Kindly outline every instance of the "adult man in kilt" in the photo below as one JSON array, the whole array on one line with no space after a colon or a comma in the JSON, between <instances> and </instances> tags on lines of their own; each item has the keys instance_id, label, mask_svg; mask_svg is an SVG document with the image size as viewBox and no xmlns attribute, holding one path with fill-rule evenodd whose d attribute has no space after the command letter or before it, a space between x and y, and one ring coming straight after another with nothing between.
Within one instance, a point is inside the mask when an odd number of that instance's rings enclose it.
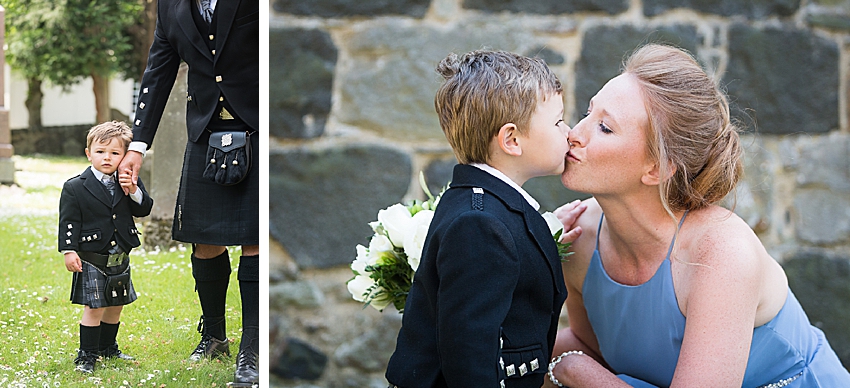
<instances>
[{"instance_id":1,"label":"adult man in kilt","mask_svg":"<svg viewBox=\"0 0 850 388\"><path fill-rule=\"evenodd\" d=\"M249 143L253 150L259 150L259 67L258 2L251 0L158 0L156 29L142 81L133 129L134 141L119 170L130 170L135 181L145 152L151 145L182 60L188 65L188 89L186 115L188 138L172 229L172 239L192 244L192 268L202 312L198 330L203 336L188 360L193 361L230 354L225 332L225 301L231 266L226 246L240 245L242 249L238 273L242 304L242 337L232 386L243 387L256 385L258 381L257 364L259 344L259 173L257 152L252 152L248 176L238 184L224 186L204 177L204 169L210 161L206 155L211 135L231 139L230 134L249 133Z\"/></svg>"}]
</instances>

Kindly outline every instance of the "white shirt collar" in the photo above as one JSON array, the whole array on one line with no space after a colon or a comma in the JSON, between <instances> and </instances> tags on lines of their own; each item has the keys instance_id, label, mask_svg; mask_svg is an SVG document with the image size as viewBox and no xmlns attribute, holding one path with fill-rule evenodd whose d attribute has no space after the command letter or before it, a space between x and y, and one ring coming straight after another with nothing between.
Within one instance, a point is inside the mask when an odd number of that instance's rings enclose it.
<instances>
[{"instance_id":1,"label":"white shirt collar","mask_svg":"<svg viewBox=\"0 0 850 388\"><path fill-rule=\"evenodd\" d=\"M489 165L481 163L471 163L470 165L478 168L488 173L501 180L518 191L535 210L539 210L540 206L538 202L528 193L520 186L513 181L506 175L497 169Z\"/></svg>"},{"instance_id":2,"label":"white shirt collar","mask_svg":"<svg viewBox=\"0 0 850 388\"><path fill-rule=\"evenodd\" d=\"M95 177L100 181L102 181L105 174L98 170L92 166L91 169ZM113 173L112 178L114 181L115 179L115 177Z\"/></svg>"}]
</instances>

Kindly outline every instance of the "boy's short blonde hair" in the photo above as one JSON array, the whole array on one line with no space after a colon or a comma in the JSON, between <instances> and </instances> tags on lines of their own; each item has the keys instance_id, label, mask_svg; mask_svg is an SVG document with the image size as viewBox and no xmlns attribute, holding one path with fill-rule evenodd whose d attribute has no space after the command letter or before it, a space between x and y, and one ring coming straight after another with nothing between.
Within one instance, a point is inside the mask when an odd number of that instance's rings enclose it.
<instances>
[{"instance_id":1,"label":"boy's short blonde hair","mask_svg":"<svg viewBox=\"0 0 850 388\"><path fill-rule=\"evenodd\" d=\"M112 139L116 138L123 143L125 152L127 150L130 143L132 141L133 135L131 128L124 122L112 120L114 121L98 124L90 129L87 136L87 143L86 148L90 148L94 140L100 143L108 142Z\"/></svg>"},{"instance_id":2,"label":"boy's short blonde hair","mask_svg":"<svg viewBox=\"0 0 850 388\"><path fill-rule=\"evenodd\" d=\"M514 123L520 133L526 133L528 124L540 100L562 93L562 84L541 58L530 58L504 51L477 50L458 57L454 52L440 62L435 70L446 79L435 95L435 105L442 129L460 164L487 163L489 156L490 142L504 124Z\"/></svg>"}]
</instances>

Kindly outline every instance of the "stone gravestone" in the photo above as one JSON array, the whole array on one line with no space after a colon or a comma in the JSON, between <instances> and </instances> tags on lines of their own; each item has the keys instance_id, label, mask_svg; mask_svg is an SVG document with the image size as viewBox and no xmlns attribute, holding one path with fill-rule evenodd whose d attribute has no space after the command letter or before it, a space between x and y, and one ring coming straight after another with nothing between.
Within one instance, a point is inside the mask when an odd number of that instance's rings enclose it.
<instances>
[{"instance_id":1,"label":"stone gravestone","mask_svg":"<svg viewBox=\"0 0 850 388\"><path fill-rule=\"evenodd\" d=\"M149 220L145 223L145 232L144 245L149 249L156 246L167 247L176 243L171 239L171 228L182 169L183 156L187 142L186 121L187 79L188 67L184 62L180 67L152 146L143 162L142 177L151 196L154 200L154 206L151 212Z\"/></svg>"},{"instance_id":2,"label":"stone gravestone","mask_svg":"<svg viewBox=\"0 0 850 388\"><path fill-rule=\"evenodd\" d=\"M8 109L5 105L3 92L5 83L3 74L0 74L0 184L9 184L14 183L14 173L15 171L14 164L11 158L14 152L11 142L11 134L9 122L9 113ZM0 5L0 69L3 69L5 65L5 53L3 49L5 42L5 9Z\"/></svg>"}]
</instances>

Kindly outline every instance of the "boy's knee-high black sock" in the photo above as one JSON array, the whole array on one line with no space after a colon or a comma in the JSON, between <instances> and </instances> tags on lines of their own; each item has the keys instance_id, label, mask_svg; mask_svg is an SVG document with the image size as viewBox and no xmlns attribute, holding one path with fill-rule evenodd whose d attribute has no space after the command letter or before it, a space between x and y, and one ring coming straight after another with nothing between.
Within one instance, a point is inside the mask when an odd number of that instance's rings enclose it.
<instances>
[{"instance_id":1,"label":"boy's knee-high black sock","mask_svg":"<svg viewBox=\"0 0 850 388\"><path fill-rule=\"evenodd\" d=\"M101 329L100 332L100 337L98 351L102 352L107 349L116 344L116 339L118 330L120 326L120 322L114 324L108 323L101 321L100 325Z\"/></svg>"},{"instance_id":2,"label":"boy's knee-high black sock","mask_svg":"<svg viewBox=\"0 0 850 388\"><path fill-rule=\"evenodd\" d=\"M250 346L250 350L255 353L259 353L259 255L241 256L238 275L242 305L242 321L243 331L242 340L240 344L240 351Z\"/></svg>"},{"instance_id":3,"label":"boy's knee-high black sock","mask_svg":"<svg viewBox=\"0 0 850 388\"><path fill-rule=\"evenodd\" d=\"M226 249L222 254L210 259L199 259L192 255L193 276L196 282L196 288L203 313L203 333L208 334L219 340L226 340L225 313L225 303L231 270L228 252Z\"/></svg>"},{"instance_id":4,"label":"boy's knee-high black sock","mask_svg":"<svg viewBox=\"0 0 850 388\"><path fill-rule=\"evenodd\" d=\"M94 355L98 353L101 333L101 326L85 326L80 323L80 350L81 350Z\"/></svg>"}]
</instances>

